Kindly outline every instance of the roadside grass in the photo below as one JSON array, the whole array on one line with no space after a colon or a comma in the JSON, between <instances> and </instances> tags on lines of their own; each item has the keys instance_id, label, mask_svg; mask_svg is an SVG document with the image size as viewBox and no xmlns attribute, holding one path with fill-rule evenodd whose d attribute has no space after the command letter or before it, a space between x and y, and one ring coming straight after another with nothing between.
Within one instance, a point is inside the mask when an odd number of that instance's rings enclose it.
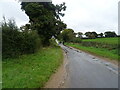
<instances>
[{"instance_id":1,"label":"roadside grass","mask_svg":"<svg viewBox=\"0 0 120 90\"><path fill-rule=\"evenodd\" d=\"M44 48L38 52L34 54L28 55L24 55L19 58L13 59L11 59L3 60L2 65L3 66L2 69L3 71L2 76L3 86L1 87L6 88L39 88L44 86L44 85L49 79L52 74L55 73L55 72L58 67L62 63L63 57L62 49L59 47L54 48L52 47L46 47L48 48Z\"/></svg>"},{"instance_id":2,"label":"roadside grass","mask_svg":"<svg viewBox=\"0 0 120 90\"><path fill-rule=\"evenodd\" d=\"M0 57L0 89L2 89L2 63L1 54Z\"/></svg>"},{"instance_id":3,"label":"roadside grass","mask_svg":"<svg viewBox=\"0 0 120 90\"><path fill-rule=\"evenodd\" d=\"M82 39L83 42L96 42L100 43L113 44L118 44L119 42L118 41L120 38L120 37L111 37L109 38L102 38L90 39Z\"/></svg>"},{"instance_id":4,"label":"roadside grass","mask_svg":"<svg viewBox=\"0 0 120 90\"><path fill-rule=\"evenodd\" d=\"M103 48L87 47L83 46L79 44L67 43L65 43L65 45L73 47L84 51L87 51L96 55L100 56L111 59L112 60L118 60L118 58L120 58L120 56L118 56L117 51L115 50L110 50Z\"/></svg>"}]
</instances>

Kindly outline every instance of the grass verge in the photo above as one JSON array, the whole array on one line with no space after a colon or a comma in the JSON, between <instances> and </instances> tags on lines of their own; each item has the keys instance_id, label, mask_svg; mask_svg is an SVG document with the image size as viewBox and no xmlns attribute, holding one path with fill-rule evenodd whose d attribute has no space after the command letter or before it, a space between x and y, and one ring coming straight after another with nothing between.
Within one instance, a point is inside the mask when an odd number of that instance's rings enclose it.
<instances>
[{"instance_id":1,"label":"grass verge","mask_svg":"<svg viewBox=\"0 0 120 90\"><path fill-rule=\"evenodd\" d=\"M21 56L20 58L14 59L10 60L12 59L3 60L2 64L3 66L3 72L2 76L3 75L2 79L3 81L3 86L1 87L6 88L39 88L44 86L44 85L49 79L52 74L55 73L55 72L58 67L62 62L63 58L62 49L58 47L54 48L48 47L50 48L44 48L37 53L34 54Z\"/></svg>"},{"instance_id":2,"label":"grass verge","mask_svg":"<svg viewBox=\"0 0 120 90\"><path fill-rule=\"evenodd\" d=\"M118 60L118 58L120 58L120 56L117 56L119 55L115 53L117 52L113 50L111 51L104 48L100 48L90 47L86 47L79 44L66 43L65 45L73 47L84 51L87 51L96 55L100 56L111 59L112 60Z\"/></svg>"}]
</instances>

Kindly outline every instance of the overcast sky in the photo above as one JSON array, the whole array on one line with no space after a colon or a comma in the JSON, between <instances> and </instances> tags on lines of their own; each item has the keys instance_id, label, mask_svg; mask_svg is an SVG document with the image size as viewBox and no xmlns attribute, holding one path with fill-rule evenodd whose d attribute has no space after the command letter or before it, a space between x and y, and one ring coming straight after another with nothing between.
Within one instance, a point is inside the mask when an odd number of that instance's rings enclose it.
<instances>
[{"instance_id":1,"label":"overcast sky","mask_svg":"<svg viewBox=\"0 0 120 90\"><path fill-rule=\"evenodd\" d=\"M98 33L108 31L116 31L114 32L118 33L118 1L120 0L53 0L51 1L55 4L58 4L64 2L66 3L67 8L65 12L65 16L62 19L67 25L68 28L72 28L75 32L82 32L84 33L88 31L96 31ZM17 2L19 1L11 0L0 0L0 12L3 12L1 13L0 14L0 21L4 20L2 19L3 15L7 18L5 19L15 19L16 22L19 27L22 25L24 25L29 22L29 18L21 9L20 3Z\"/></svg>"}]
</instances>

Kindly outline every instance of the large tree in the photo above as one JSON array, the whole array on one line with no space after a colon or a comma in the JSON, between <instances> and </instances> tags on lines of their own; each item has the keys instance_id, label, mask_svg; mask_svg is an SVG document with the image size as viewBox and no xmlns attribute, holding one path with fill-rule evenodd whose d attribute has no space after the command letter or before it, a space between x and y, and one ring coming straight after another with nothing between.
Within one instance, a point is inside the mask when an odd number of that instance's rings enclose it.
<instances>
[{"instance_id":1,"label":"large tree","mask_svg":"<svg viewBox=\"0 0 120 90\"><path fill-rule=\"evenodd\" d=\"M93 34L96 39L98 35L95 31L91 33Z\"/></svg>"},{"instance_id":2,"label":"large tree","mask_svg":"<svg viewBox=\"0 0 120 90\"><path fill-rule=\"evenodd\" d=\"M102 37L103 37L103 33L98 34Z\"/></svg>"},{"instance_id":3,"label":"large tree","mask_svg":"<svg viewBox=\"0 0 120 90\"><path fill-rule=\"evenodd\" d=\"M114 32L108 31L104 33L105 35L105 37L116 37L118 35Z\"/></svg>"},{"instance_id":4,"label":"large tree","mask_svg":"<svg viewBox=\"0 0 120 90\"><path fill-rule=\"evenodd\" d=\"M43 44L49 44L49 39L53 36L57 37L60 32L61 31L66 28L66 24L63 23L63 21L61 21L60 16L64 16L64 13L61 12L66 10L66 8L65 3L59 5L55 5L51 3L53 2L33 2L35 3L31 2L22 2L21 5L22 5L21 9L25 11L25 12L29 17L30 26L31 30L37 30L38 32L38 33L43 40Z\"/></svg>"},{"instance_id":5,"label":"large tree","mask_svg":"<svg viewBox=\"0 0 120 90\"><path fill-rule=\"evenodd\" d=\"M61 35L62 39L64 42L68 42L72 41L75 36L74 30L70 29L66 29L62 31Z\"/></svg>"},{"instance_id":6,"label":"large tree","mask_svg":"<svg viewBox=\"0 0 120 90\"><path fill-rule=\"evenodd\" d=\"M83 33L81 32L79 32L77 33L79 38L82 38Z\"/></svg>"},{"instance_id":7,"label":"large tree","mask_svg":"<svg viewBox=\"0 0 120 90\"><path fill-rule=\"evenodd\" d=\"M94 38L97 38L98 34L95 32L86 32L85 35L89 37L87 38L92 38L90 39Z\"/></svg>"}]
</instances>

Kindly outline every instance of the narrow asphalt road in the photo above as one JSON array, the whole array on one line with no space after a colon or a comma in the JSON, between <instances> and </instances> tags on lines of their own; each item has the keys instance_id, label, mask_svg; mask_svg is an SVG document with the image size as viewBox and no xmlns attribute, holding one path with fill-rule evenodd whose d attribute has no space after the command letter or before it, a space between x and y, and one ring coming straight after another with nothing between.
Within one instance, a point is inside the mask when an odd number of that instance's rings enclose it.
<instances>
[{"instance_id":1,"label":"narrow asphalt road","mask_svg":"<svg viewBox=\"0 0 120 90\"><path fill-rule=\"evenodd\" d=\"M94 56L79 50L72 48L61 45L61 46L66 53L68 58L68 64L66 66L67 71L68 75L68 79L67 82L68 86L66 87L71 88L118 88L118 67L115 65L111 63Z\"/></svg>"}]
</instances>

